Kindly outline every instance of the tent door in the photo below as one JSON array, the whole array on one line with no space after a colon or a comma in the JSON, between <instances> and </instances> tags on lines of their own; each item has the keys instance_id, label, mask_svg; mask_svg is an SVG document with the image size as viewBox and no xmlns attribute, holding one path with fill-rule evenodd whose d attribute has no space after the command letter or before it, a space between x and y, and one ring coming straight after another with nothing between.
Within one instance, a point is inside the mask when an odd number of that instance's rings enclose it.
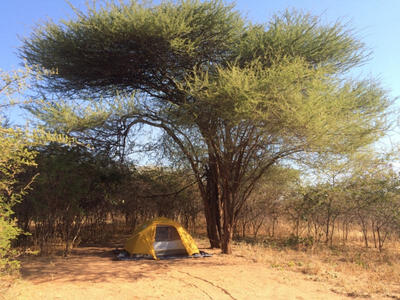
<instances>
[{"instance_id":1,"label":"tent door","mask_svg":"<svg viewBox=\"0 0 400 300\"><path fill-rule=\"evenodd\" d=\"M157 256L181 255L187 255L187 252L183 245L179 235L175 227L162 225L157 225L156 232L155 241L153 245Z\"/></svg>"}]
</instances>

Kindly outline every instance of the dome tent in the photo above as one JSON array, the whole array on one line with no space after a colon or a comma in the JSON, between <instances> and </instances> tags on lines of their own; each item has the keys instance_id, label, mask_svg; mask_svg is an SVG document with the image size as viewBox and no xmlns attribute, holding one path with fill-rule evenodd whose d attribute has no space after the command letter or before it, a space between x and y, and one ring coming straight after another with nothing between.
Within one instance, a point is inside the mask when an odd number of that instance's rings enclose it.
<instances>
[{"instance_id":1,"label":"dome tent","mask_svg":"<svg viewBox=\"0 0 400 300\"><path fill-rule=\"evenodd\" d=\"M200 254L199 250L190 234L178 223L169 219L161 217L162 218L156 218L141 225L125 243L124 247L127 252L132 255L150 255L155 259L161 256L176 255L187 255Z\"/></svg>"}]
</instances>

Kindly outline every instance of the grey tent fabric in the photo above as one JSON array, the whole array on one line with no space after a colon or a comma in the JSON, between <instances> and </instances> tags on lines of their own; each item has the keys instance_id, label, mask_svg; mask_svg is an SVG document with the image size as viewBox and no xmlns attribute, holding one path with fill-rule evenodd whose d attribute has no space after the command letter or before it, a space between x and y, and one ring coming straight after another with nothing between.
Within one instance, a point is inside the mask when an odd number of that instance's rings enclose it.
<instances>
[{"instance_id":1,"label":"grey tent fabric","mask_svg":"<svg viewBox=\"0 0 400 300\"><path fill-rule=\"evenodd\" d=\"M188 254L175 227L171 226L159 225L156 228L156 232L155 241L153 245L154 249L156 253L157 257L162 256L188 255Z\"/></svg>"}]
</instances>

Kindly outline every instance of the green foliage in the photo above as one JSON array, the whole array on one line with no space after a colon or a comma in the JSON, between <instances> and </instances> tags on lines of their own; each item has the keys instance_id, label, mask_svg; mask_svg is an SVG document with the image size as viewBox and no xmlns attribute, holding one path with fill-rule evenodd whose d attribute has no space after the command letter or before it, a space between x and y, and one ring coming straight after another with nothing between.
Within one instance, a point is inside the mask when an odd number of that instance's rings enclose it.
<instances>
[{"instance_id":1,"label":"green foliage","mask_svg":"<svg viewBox=\"0 0 400 300\"><path fill-rule=\"evenodd\" d=\"M242 37L239 47L235 49L235 56L239 56L239 61L243 64L256 60L260 60L266 67L281 59L297 57L302 57L310 65L316 67L320 66L329 67L331 72L343 72L359 64L365 60L368 55L365 50L365 46L361 41L356 38L354 31L344 24L340 22L336 22L331 24L322 24L321 19L306 13L301 13L294 10L288 10L280 14L275 14L270 21L263 25L254 24L250 25Z\"/></svg>"},{"instance_id":2,"label":"green foliage","mask_svg":"<svg viewBox=\"0 0 400 300\"><path fill-rule=\"evenodd\" d=\"M25 192L26 187L16 190L14 189L17 182L17 176L23 172L29 166L34 165L34 161L35 153L28 150L25 146L29 145L29 140L26 139L26 135L21 131L7 128L0 127L0 150L2 154L0 161L0 273L7 272L14 272L18 267L18 263L14 259L18 253L11 248L11 241L23 232L17 226L16 221L13 217L13 208L15 204L21 201L21 198Z\"/></svg>"},{"instance_id":3,"label":"green foliage","mask_svg":"<svg viewBox=\"0 0 400 300\"><path fill-rule=\"evenodd\" d=\"M40 174L32 184L30 192L24 197L24 201L15 206L15 212L21 226L27 229L33 228L31 239L40 247L43 254L51 249L52 245L61 241L65 247L66 256L72 247L76 244L84 221L91 216L97 214L97 221L101 222L105 220L107 212L111 210L112 205L111 200L122 179L123 173L115 163L103 157L96 157L85 148L80 146L65 146L53 143L44 147L36 148L37 156L36 161L38 166L33 170L29 170L20 177L20 182L27 181L35 171Z\"/></svg>"},{"instance_id":4,"label":"green foliage","mask_svg":"<svg viewBox=\"0 0 400 300\"><path fill-rule=\"evenodd\" d=\"M17 251L13 250L11 246L11 241L16 239L22 232L17 226L16 222L11 216L13 212L2 204L2 208L0 210L2 216L0 219L0 273L7 272L11 273L17 270L19 266L19 262L14 259L18 255ZM3 199L0 200L3 202Z\"/></svg>"},{"instance_id":5,"label":"green foliage","mask_svg":"<svg viewBox=\"0 0 400 300\"><path fill-rule=\"evenodd\" d=\"M22 232L17 226L16 221L13 217L13 212L11 209L12 207L9 202L16 202L15 195L13 195L13 199L6 199L2 196L0 196L0 257L0 274L5 273L3 272L11 273L18 270L19 266L19 262L14 259L18 256L18 252L12 249L11 245L11 241L15 240ZM2 183L4 184L4 180Z\"/></svg>"},{"instance_id":6,"label":"green foliage","mask_svg":"<svg viewBox=\"0 0 400 300\"><path fill-rule=\"evenodd\" d=\"M15 258L18 253L11 246L11 242L17 238L22 232L17 226L17 221L14 216L14 206L21 202L35 176L31 176L23 185L19 184L19 176L28 168L36 166L35 162L36 152L31 150L30 147L51 141L68 142L66 138L60 135L48 133L42 130L35 130L12 128L2 123L0 126L0 151L1 155L0 162L0 273L7 272L12 272L17 270L19 265ZM0 115L5 114L7 109L15 105L26 104L33 101L29 99L19 100L18 97L27 86L27 82L31 75L31 70L20 70L10 74L4 72L0 72Z\"/></svg>"},{"instance_id":7,"label":"green foliage","mask_svg":"<svg viewBox=\"0 0 400 300\"><path fill-rule=\"evenodd\" d=\"M286 239L283 243L284 246L289 247L297 248L301 245L305 247L309 247L313 245L314 243L314 238L311 236L301 237L293 235L290 235L290 237Z\"/></svg>"},{"instance_id":8,"label":"green foliage","mask_svg":"<svg viewBox=\"0 0 400 300\"><path fill-rule=\"evenodd\" d=\"M259 61L242 68L235 65L227 67L217 67L216 74L211 75L207 72L195 72L195 75L188 77L182 89L187 89L189 94L198 99L194 105L186 104L187 108L192 115L201 117L204 107L211 109L215 115L227 122L232 126L239 126L245 120L261 130L268 136L278 136L284 140L283 145L299 145L303 150L310 151L329 150L343 153L347 149L356 149L361 145L371 143L377 136L381 136L384 122L381 118L388 104L384 91L378 88L374 83L364 82L342 81L329 74L330 70L324 67L313 68L302 58L284 59L265 68Z\"/></svg>"},{"instance_id":9,"label":"green foliage","mask_svg":"<svg viewBox=\"0 0 400 300\"><path fill-rule=\"evenodd\" d=\"M238 40L243 23L238 14L232 11L230 6L225 6L221 1L201 2L197 0L190 1L166 2L151 8L136 1L131 1L121 5L111 2L103 7L88 7L87 13L77 12L76 19L62 21L62 25L49 22L35 31L30 38L25 40L25 47L21 54L30 64L57 71L64 79L55 74L48 76L48 82L56 92L87 89L97 94L107 92L114 96L116 88L122 90L126 89L130 90L138 88L149 81L160 88L159 78L162 74L155 75L160 71L173 78L182 74L182 68L190 67L207 59L214 62L231 47L233 40ZM110 69L107 75L100 69L105 67ZM100 67L93 75L94 65ZM102 74L107 76L99 81ZM123 83L119 78L126 78ZM70 53L66 57L63 53Z\"/></svg>"},{"instance_id":10,"label":"green foliage","mask_svg":"<svg viewBox=\"0 0 400 300\"><path fill-rule=\"evenodd\" d=\"M0 150L1 154L0 163L0 273L8 272L12 272L18 269L18 263L15 259L17 252L11 248L11 241L15 239L22 231L16 226L16 221L13 217L13 206L20 201L25 189L14 190L17 182L17 176L25 170L29 166L34 165L34 161L35 153L28 150L26 147L30 145L32 139L22 130L7 128L2 124L0 127ZM12 75L1 71L0 76L0 86L1 114L5 114L5 109L15 104L12 95L19 91L23 88L25 74L21 72L16 72Z\"/></svg>"}]
</instances>

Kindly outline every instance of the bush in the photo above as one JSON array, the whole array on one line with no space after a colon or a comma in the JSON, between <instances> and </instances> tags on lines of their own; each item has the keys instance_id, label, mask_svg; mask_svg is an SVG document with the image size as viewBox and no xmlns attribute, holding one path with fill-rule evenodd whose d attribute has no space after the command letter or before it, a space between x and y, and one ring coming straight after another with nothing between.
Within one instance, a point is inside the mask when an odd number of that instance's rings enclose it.
<instances>
[{"instance_id":1,"label":"bush","mask_svg":"<svg viewBox=\"0 0 400 300\"><path fill-rule=\"evenodd\" d=\"M14 259L19 254L15 250L11 248L11 241L17 238L17 237L22 231L18 228L16 224L16 220L11 217L12 212L11 209L7 208L3 199L1 199L0 202L0 273L13 273L19 269L19 262Z\"/></svg>"}]
</instances>

